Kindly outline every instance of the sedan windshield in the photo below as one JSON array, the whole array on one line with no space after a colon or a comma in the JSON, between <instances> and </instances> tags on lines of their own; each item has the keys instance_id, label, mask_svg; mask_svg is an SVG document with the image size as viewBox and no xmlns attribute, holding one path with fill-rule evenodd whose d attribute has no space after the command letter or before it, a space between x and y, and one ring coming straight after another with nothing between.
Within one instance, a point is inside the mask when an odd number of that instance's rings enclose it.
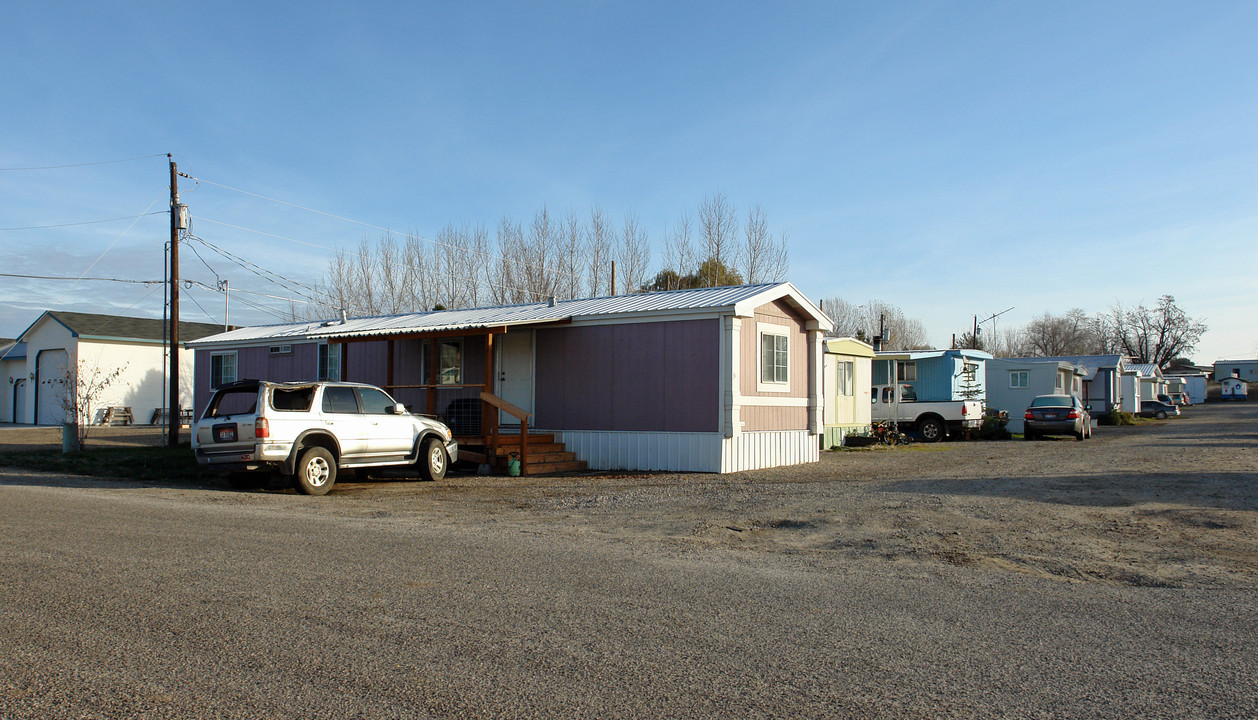
<instances>
[{"instance_id":1,"label":"sedan windshield","mask_svg":"<svg viewBox=\"0 0 1258 720\"><path fill-rule=\"evenodd\" d=\"M1032 399L1031 407L1069 407L1072 405L1070 397L1064 396L1042 396Z\"/></svg>"}]
</instances>

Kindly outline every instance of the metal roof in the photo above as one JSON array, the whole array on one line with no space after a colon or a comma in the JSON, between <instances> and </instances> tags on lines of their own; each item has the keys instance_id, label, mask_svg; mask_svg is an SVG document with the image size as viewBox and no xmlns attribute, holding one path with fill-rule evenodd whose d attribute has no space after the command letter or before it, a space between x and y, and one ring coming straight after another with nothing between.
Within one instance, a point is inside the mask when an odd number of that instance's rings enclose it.
<instances>
[{"instance_id":1,"label":"metal roof","mask_svg":"<svg viewBox=\"0 0 1258 720\"><path fill-rule=\"evenodd\" d=\"M166 322L158 318L143 318L62 311L46 311L23 333L23 337L45 317L52 319L70 331L74 336L84 339L163 341ZM221 332L221 326L216 324L180 321L179 325L180 341L184 343Z\"/></svg>"},{"instance_id":2,"label":"metal roof","mask_svg":"<svg viewBox=\"0 0 1258 720\"><path fill-rule=\"evenodd\" d=\"M806 315L818 320L823 329L829 329L830 321L822 312L789 283L766 283L750 285L657 292L548 302L394 315L317 321L243 328L207 337L190 344L197 346L231 344L288 339L356 338L474 329L567 321L594 320L639 315L648 316L727 309L739 314L749 314L754 307L781 298L788 298Z\"/></svg>"}]
</instances>

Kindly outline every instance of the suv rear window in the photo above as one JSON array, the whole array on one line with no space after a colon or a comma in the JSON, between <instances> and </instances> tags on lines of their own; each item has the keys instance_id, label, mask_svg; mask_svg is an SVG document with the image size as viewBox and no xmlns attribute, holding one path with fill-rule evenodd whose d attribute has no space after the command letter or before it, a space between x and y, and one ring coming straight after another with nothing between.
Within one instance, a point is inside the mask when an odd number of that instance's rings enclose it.
<instances>
[{"instance_id":1,"label":"suv rear window","mask_svg":"<svg viewBox=\"0 0 1258 720\"><path fill-rule=\"evenodd\" d=\"M203 417L221 417L240 414L251 414L256 412L257 406L258 387L255 385L237 388L220 389L211 400Z\"/></svg>"},{"instance_id":2,"label":"suv rear window","mask_svg":"<svg viewBox=\"0 0 1258 720\"><path fill-rule=\"evenodd\" d=\"M278 411L291 411L306 412L310 410L314 394L314 386L297 388L276 388L272 390L271 399L271 406Z\"/></svg>"}]
</instances>

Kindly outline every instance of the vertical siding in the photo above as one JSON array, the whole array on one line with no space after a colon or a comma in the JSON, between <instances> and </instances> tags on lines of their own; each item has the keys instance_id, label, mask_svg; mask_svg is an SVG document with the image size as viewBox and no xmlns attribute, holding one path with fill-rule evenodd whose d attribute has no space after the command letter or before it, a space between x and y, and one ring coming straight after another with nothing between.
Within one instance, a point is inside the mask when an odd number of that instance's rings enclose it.
<instances>
[{"instance_id":1,"label":"vertical siding","mask_svg":"<svg viewBox=\"0 0 1258 720\"><path fill-rule=\"evenodd\" d=\"M733 472L798 464L819 461L819 436L801 430L796 431L740 433L733 438L722 440L722 472Z\"/></svg>"},{"instance_id":2,"label":"vertical siding","mask_svg":"<svg viewBox=\"0 0 1258 720\"><path fill-rule=\"evenodd\" d=\"M819 436L802 431L743 433L727 440L718 433L679 433L564 431L560 435L567 448L589 464L590 469L696 472L734 472L819 461Z\"/></svg>"},{"instance_id":3,"label":"vertical siding","mask_svg":"<svg viewBox=\"0 0 1258 720\"><path fill-rule=\"evenodd\" d=\"M719 319L539 329L536 333L535 405L537 426L558 430L643 431L652 432L711 432L719 429Z\"/></svg>"}]
</instances>

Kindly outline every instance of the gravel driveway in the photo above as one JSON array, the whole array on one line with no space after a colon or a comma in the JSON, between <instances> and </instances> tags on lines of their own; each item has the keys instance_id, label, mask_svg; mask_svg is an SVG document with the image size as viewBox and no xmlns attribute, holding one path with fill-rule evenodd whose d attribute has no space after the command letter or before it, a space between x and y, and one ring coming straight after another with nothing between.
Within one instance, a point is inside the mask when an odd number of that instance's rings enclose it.
<instances>
[{"instance_id":1,"label":"gravel driveway","mask_svg":"<svg viewBox=\"0 0 1258 720\"><path fill-rule=\"evenodd\" d=\"M1258 716L1255 563L1258 404L1192 408L1184 418L1132 428L1100 428L1092 441L965 443L825 454L818 464L735 475L599 475L525 479L454 477L435 484L410 481L345 482L324 498L54 477L0 469L0 718L459 718L652 717L739 718L1251 718Z\"/></svg>"}]
</instances>

